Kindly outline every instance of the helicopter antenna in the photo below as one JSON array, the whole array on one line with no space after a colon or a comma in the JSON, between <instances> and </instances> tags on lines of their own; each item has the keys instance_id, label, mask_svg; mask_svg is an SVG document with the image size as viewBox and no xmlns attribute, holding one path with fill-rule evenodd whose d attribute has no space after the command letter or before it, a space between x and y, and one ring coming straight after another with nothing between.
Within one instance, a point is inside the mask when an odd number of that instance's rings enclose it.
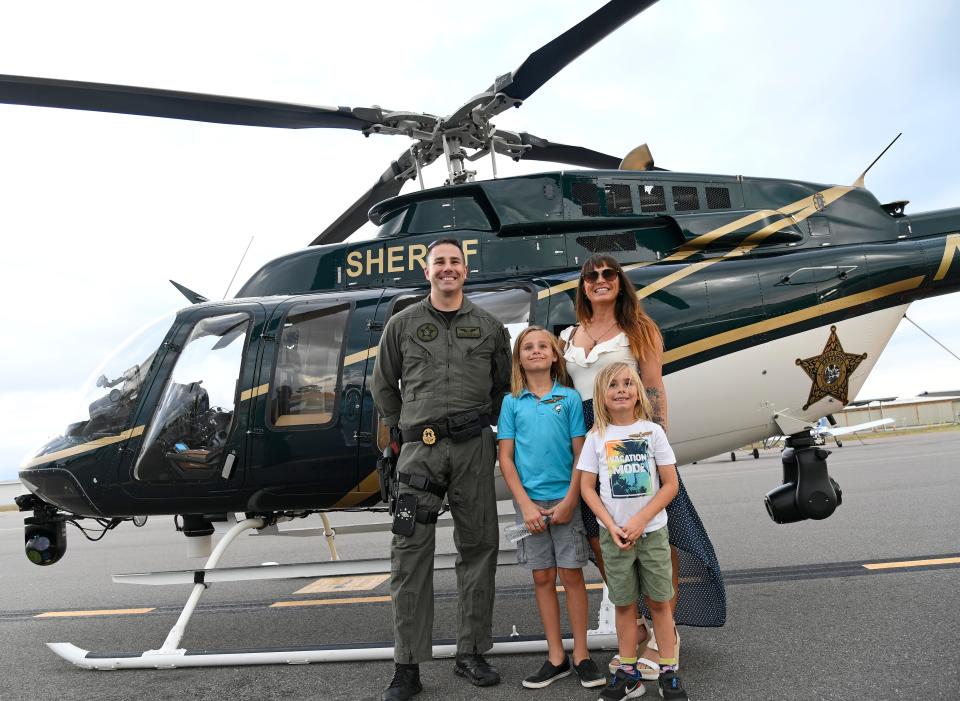
<instances>
[{"instance_id":1,"label":"helicopter antenna","mask_svg":"<svg viewBox=\"0 0 960 701\"><path fill-rule=\"evenodd\" d=\"M225 300L229 290L233 283L240 268L255 237L251 236L251 238L246 247L225 291L223 297Z\"/></svg>"},{"instance_id":2,"label":"helicopter antenna","mask_svg":"<svg viewBox=\"0 0 960 701\"><path fill-rule=\"evenodd\" d=\"M894 143L903 135L901 131L887 146L870 164L860 175L853 184L853 187L861 188L865 188L865 176L869 170L873 167Z\"/></svg>"}]
</instances>

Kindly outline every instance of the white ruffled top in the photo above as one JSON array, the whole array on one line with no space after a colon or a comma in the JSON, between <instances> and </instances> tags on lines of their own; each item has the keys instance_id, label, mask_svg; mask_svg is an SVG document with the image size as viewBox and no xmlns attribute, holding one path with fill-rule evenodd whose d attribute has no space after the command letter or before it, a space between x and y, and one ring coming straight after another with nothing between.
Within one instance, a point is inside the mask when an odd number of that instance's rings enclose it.
<instances>
[{"instance_id":1,"label":"white ruffled top","mask_svg":"<svg viewBox=\"0 0 960 701\"><path fill-rule=\"evenodd\" d=\"M595 379L600 370L605 366L615 362L626 362L639 370L638 363L632 353L626 334L622 332L616 336L597 344L588 353L571 341L577 326L571 326L561 332L560 337L565 343L564 356L567 371L577 391L584 401L592 399Z\"/></svg>"}]
</instances>

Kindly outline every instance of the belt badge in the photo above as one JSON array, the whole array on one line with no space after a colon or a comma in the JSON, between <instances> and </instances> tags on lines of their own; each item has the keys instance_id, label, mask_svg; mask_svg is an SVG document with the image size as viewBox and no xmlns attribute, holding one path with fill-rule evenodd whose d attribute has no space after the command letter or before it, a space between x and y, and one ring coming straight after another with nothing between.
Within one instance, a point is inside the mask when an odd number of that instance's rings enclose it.
<instances>
[{"instance_id":1,"label":"belt badge","mask_svg":"<svg viewBox=\"0 0 960 701\"><path fill-rule=\"evenodd\" d=\"M422 435L422 442L427 445L432 445L436 443L437 438L435 433L433 429L428 427L423 430Z\"/></svg>"}]
</instances>

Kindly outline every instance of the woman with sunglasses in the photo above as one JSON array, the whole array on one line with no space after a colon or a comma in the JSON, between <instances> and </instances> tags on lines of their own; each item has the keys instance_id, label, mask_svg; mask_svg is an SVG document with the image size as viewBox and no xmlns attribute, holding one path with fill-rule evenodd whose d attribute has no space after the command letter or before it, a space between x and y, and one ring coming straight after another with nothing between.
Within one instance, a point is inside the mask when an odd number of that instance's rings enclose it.
<instances>
[{"instance_id":1,"label":"woman with sunglasses","mask_svg":"<svg viewBox=\"0 0 960 701\"><path fill-rule=\"evenodd\" d=\"M656 322L643 310L634 286L615 259L599 253L584 261L578 283L575 304L577 323L560 333L568 373L584 403L584 414L588 430L594 421L592 401L594 380L602 367L614 362L626 362L637 368L653 410L653 420L668 431L667 400L662 377L663 339ZM672 549L674 590L679 594L672 600L675 622L682 625L721 626L725 620L725 593L722 577L712 544L680 478L679 493L667 508ZM639 630L638 666L644 679L656 680L659 670L659 655L652 631L641 616L638 620ZM601 575L605 575L599 541L599 529L596 516L582 503L584 527ZM616 656L609 664L612 670L620 663ZM679 584L681 571L684 579L682 593ZM640 601L642 614L647 607ZM679 659L679 635L676 655Z\"/></svg>"}]
</instances>

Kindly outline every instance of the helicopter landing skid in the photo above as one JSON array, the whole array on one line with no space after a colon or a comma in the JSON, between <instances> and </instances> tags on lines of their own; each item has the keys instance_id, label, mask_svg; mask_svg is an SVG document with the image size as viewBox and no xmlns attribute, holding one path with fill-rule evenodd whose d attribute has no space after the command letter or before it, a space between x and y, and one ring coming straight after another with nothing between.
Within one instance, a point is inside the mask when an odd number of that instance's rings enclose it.
<instances>
[{"instance_id":1,"label":"helicopter landing skid","mask_svg":"<svg viewBox=\"0 0 960 701\"><path fill-rule=\"evenodd\" d=\"M311 646L189 650L178 647L184 632L204 590L213 582L240 581L379 572L389 572L389 563L379 560L345 561L216 569L224 552L238 535L245 531L264 527L264 519L252 518L235 523L222 537L201 570L123 575L114 575L114 582L149 584L177 584L194 582L194 587L182 612L160 648L139 653L91 652L66 642L46 643L51 650L65 660L79 667L92 670L141 669L169 669L187 667L230 666L274 664L307 664L315 662L335 662L393 660L394 648L389 642L352 645L340 644ZM510 636L495 637L490 654L547 653L547 642L542 636L520 636L514 627ZM588 631L588 647L595 650L615 648L617 644L611 607L605 587L597 629ZM456 655L456 643L452 640L438 640L432 647L433 658L448 658ZM435 560L435 569L452 569L455 565L456 555L440 555ZM512 564L515 560L514 552L499 552L498 564ZM565 648L572 651L574 641L570 638L563 641Z\"/></svg>"}]
</instances>

